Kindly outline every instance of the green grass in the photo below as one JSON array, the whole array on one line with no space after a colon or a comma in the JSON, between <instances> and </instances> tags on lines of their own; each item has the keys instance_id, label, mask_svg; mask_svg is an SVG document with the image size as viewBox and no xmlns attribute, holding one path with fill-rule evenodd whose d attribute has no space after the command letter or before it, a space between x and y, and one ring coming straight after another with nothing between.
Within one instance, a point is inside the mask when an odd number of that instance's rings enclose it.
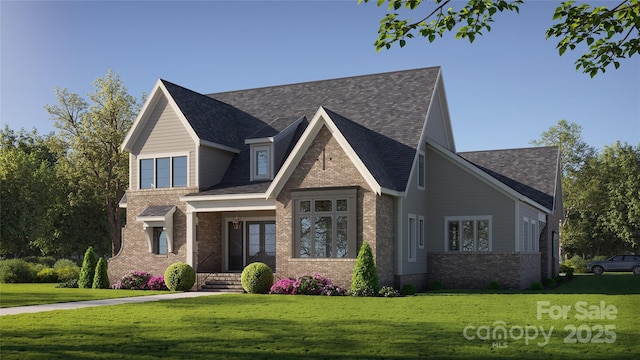
<instances>
[{"instance_id":1,"label":"green grass","mask_svg":"<svg viewBox=\"0 0 640 360\"><path fill-rule=\"evenodd\" d=\"M1 342L0 355L4 359L158 359L206 359L210 358L257 359L334 359L409 359L425 357L474 359L505 358L535 359L546 358L571 359L633 359L640 353L638 318L640 302L640 278L629 275L581 276L553 290L541 292L443 292L400 298L371 298L264 295L226 295L18 315L0 317ZM477 328L497 327L502 322L510 330L542 328L547 332L553 328L549 343L543 346L537 346L543 339L541 335L527 342L524 338L495 341L478 339ZM598 326L614 325L615 341L611 343L564 343L572 325L581 329L581 340L587 337L587 327L596 336ZM617 310L616 318L587 320L575 319L577 302L599 307L601 303ZM554 320L545 314L537 320L538 301L558 306L571 306L567 319ZM475 339L465 339L464 329L470 326L475 330L466 332Z\"/></svg>"},{"instance_id":2,"label":"green grass","mask_svg":"<svg viewBox=\"0 0 640 360\"><path fill-rule=\"evenodd\" d=\"M57 284L3 284L0 284L0 307L4 308L9 307L67 302L128 297L169 293L166 291L130 290L96 289L56 288Z\"/></svg>"}]
</instances>

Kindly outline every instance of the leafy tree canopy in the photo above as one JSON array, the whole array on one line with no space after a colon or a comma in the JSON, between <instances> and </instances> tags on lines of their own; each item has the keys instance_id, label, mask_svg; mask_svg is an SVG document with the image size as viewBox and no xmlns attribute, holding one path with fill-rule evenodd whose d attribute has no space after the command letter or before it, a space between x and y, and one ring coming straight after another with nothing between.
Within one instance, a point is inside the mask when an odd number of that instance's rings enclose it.
<instances>
[{"instance_id":1,"label":"leafy tree canopy","mask_svg":"<svg viewBox=\"0 0 640 360\"><path fill-rule=\"evenodd\" d=\"M574 50L578 45L586 43L588 50L575 61L576 68L593 77L600 71L604 73L607 67L612 64L617 69L620 65L619 60L636 55L640 50L640 0L625 0L623 1L612 1L606 6L593 7L587 4L577 4L573 1L565 1L557 8L552 16L558 22L546 31L547 39L554 37L560 39L556 47L561 57L568 50ZM377 0L378 7L387 2L389 12L381 21L375 46L378 51L384 48L389 49L396 41L400 47L406 46L406 40L412 38L417 34L431 42L448 32L455 31L457 38L465 38L472 42L485 31L489 33L496 14L504 12L518 12L525 0L466 0L461 7L453 6L452 0ZM401 17L398 11L402 9L414 10L426 3L431 3L434 7L422 6L423 14L421 19L416 21ZM358 0L358 4L369 0Z\"/></svg>"}]
</instances>

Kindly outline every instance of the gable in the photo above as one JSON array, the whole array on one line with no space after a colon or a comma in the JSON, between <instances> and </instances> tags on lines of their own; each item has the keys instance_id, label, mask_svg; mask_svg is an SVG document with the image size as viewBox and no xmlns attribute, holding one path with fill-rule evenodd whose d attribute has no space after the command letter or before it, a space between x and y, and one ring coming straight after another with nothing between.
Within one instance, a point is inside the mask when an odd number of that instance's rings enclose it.
<instances>
[{"instance_id":1,"label":"gable","mask_svg":"<svg viewBox=\"0 0 640 360\"><path fill-rule=\"evenodd\" d=\"M135 155L144 154L169 153L188 150L192 150L195 145L189 133L180 120L177 113L170 107L166 96L161 96L157 101L141 128L137 137L130 150L131 153Z\"/></svg>"},{"instance_id":2,"label":"gable","mask_svg":"<svg viewBox=\"0 0 640 360\"><path fill-rule=\"evenodd\" d=\"M451 151L455 151L455 145L453 139L451 125L446 104L446 100L445 96L440 94L442 86L438 86L438 91L434 92L428 116L427 115L425 136L430 140Z\"/></svg>"}]
</instances>

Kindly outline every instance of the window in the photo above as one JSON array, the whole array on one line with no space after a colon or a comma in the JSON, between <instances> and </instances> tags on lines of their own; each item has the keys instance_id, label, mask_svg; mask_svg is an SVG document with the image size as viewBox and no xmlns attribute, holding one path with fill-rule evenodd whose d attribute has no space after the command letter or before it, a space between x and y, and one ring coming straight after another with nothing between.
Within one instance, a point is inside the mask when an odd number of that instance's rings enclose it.
<instances>
[{"instance_id":1,"label":"window","mask_svg":"<svg viewBox=\"0 0 640 360\"><path fill-rule=\"evenodd\" d=\"M252 180L265 180L271 179L271 146L253 146L251 154L251 166L252 170L251 177Z\"/></svg>"},{"instance_id":2,"label":"window","mask_svg":"<svg viewBox=\"0 0 640 360\"><path fill-rule=\"evenodd\" d=\"M449 217L445 218L446 236L446 251L481 252L491 251L491 216L478 217Z\"/></svg>"},{"instance_id":3,"label":"window","mask_svg":"<svg viewBox=\"0 0 640 360\"><path fill-rule=\"evenodd\" d=\"M420 152L418 156L418 188L420 189L424 189L425 185L425 156L423 152Z\"/></svg>"},{"instance_id":4,"label":"window","mask_svg":"<svg viewBox=\"0 0 640 360\"><path fill-rule=\"evenodd\" d=\"M338 189L330 191L296 191L292 192L294 207L294 257L301 258L356 258L356 199L357 189Z\"/></svg>"},{"instance_id":5,"label":"window","mask_svg":"<svg viewBox=\"0 0 640 360\"><path fill-rule=\"evenodd\" d=\"M418 248L423 250L424 246L424 235L425 237L424 228L424 218L423 216L419 216L418 221Z\"/></svg>"},{"instance_id":6,"label":"window","mask_svg":"<svg viewBox=\"0 0 640 360\"><path fill-rule=\"evenodd\" d=\"M187 156L177 156L175 157L165 157L146 159L140 159L140 189L183 187L187 187L187 175L188 171L187 160Z\"/></svg>"},{"instance_id":7,"label":"window","mask_svg":"<svg viewBox=\"0 0 640 360\"><path fill-rule=\"evenodd\" d=\"M153 253L160 255L167 255L167 233L163 228L159 227L153 227L153 236L154 240L153 247Z\"/></svg>"},{"instance_id":8,"label":"window","mask_svg":"<svg viewBox=\"0 0 640 360\"><path fill-rule=\"evenodd\" d=\"M410 213L408 220L408 261L416 261L416 216L411 214Z\"/></svg>"},{"instance_id":9,"label":"window","mask_svg":"<svg viewBox=\"0 0 640 360\"><path fill-rule=\"evenodd\" d=\"M532 219L531 220L524 216L523 223L523 233L520 244L520 252L538 252L538 240L537 221Z\"/></svg>"}]
</instances>

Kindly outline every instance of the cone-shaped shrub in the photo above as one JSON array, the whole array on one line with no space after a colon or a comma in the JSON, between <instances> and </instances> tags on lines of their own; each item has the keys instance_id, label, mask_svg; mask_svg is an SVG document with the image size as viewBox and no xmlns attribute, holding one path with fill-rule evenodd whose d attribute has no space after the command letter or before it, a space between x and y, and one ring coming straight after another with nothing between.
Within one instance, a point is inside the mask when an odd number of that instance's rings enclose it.
<instances>
[{"instance_id":1,"label":"cone-shaped shrub","mask_svg":"<svg viewBox=\"0 0 640 360\"><path fill-rule=\"evenodd\" d=\"M352 277L351 287L349 294L353 296L377 296L380 289L378 276L371 249L368 243L365 241L362 245L357 257L356 263Z\"/></svg>"},{"instance_id":2,"label":"cone-shaped shrub","mask_svg":"<svg viewBox=\"0 0 640 360\"><path fill-rule=\"evenodd\" d=\"M170 265L166 270L164 274L164 281L168 289L172 291L187 291L191 289L195 283L196 279L196 275L195 271L189 264L182 262L177 262Z\"/></svg>"},{"instance_id":3,"label":"cone-shaped shrub","mask_svg":"<svg viewBox=\"0 0 640 360\"><path fill-rule=\"evenodd\" d=\"M95 269L95 273L92 287L95 289L106 289L110 288L110 284L108 274L107 267L107 263L102 257L98 261Z\"/></svg>"},{"instance_id":4,"label":"cone-shaped shrub","mask_svg":"<svg viewBox=\"0 0 640 360\"><path fill-rule=\"evenodd\" d=\"M268 293L274 282L273 272L269 266L260 262L255 262L246 266L241 275L241 282L244 289L247 293L264 294Z\"/></svg>"},{"instance_id":5,"label":"cone-shaped shrub","mask_svg":"<svg viewBox=\"0 0 640 360\"><path fill-rule=\"evenodd\" d=\"M95 271L97 263L97 259L92 247L93 246L89 246L85 253L83 262L79 277L78 284L78 288L92 288L95 274Z\"/></svg>"}]
</instances>

